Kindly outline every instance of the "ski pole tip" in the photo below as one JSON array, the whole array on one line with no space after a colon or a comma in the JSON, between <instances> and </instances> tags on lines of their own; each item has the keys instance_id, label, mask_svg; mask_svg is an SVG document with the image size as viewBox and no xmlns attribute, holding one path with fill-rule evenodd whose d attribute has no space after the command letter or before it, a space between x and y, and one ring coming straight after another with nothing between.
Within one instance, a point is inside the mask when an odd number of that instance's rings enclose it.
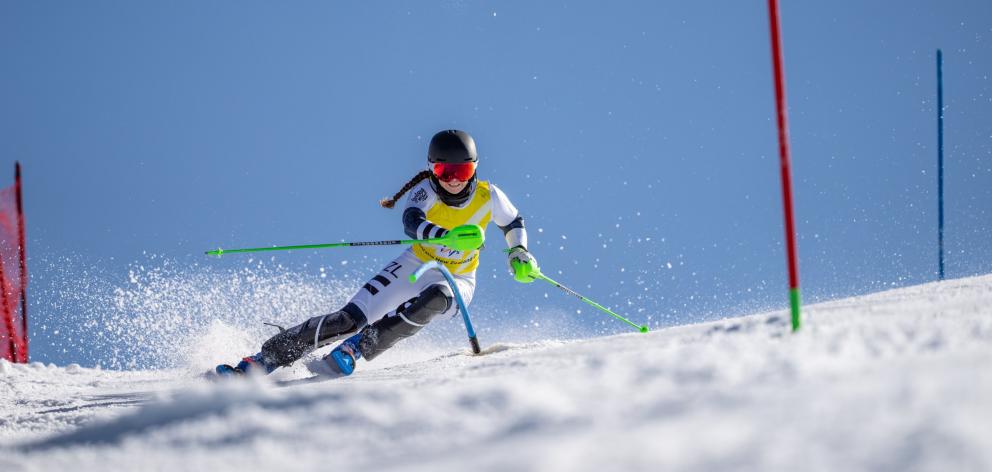
<instances>
[{"instance_id":1,"label":"ski pole tip","mask_svg":"<svg viewBox=\"0 0 992 472\"><path fill-rule=\"evenodd\" d=\"M649 328L645 325L641 325L639 331L642 333L647 333L649 332Z\"/></svg>"}]
</instances>

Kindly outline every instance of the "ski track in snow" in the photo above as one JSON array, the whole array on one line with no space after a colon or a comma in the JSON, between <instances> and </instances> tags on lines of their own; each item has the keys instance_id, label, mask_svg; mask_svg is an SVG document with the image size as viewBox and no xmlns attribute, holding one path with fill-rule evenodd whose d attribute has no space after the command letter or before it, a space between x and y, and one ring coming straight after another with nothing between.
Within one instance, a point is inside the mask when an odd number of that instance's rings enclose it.
<instances>
[{"instance_id":1,"label":"ski track in snow","mask_svg":"<svg viewBox=\"0 0 992 472\"><path fill-rule=\"evenodd\" d=\"M789 334L787 312L768 313L661 330L574 341L503 344L488 339L491 354L401 352L383 364L362 362L355 375L343 379L308 381L305 369L298 366L267 379L211 383L194 378L194 370L122 371L0 363L0 467L4 470L316 470L598 470L992 470L992 275L911 287L806 307L804 330Z\"/></svg>"}]
</instances>

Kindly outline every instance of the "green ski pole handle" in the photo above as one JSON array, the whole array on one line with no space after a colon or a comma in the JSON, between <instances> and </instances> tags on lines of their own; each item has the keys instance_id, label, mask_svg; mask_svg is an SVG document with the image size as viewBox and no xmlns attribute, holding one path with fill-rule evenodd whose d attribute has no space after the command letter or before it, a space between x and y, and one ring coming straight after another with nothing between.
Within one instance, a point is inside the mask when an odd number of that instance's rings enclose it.
<instances>
[{"instance_id":1,"label":"green ski pole handle","mask_svg":"<svg viewBox=\"0 0 992 472\"><path fill-rule=\"evenodd\" d=\"M543 280L555 286L565 292L578 298L584 302L594 307L635 328L642 333L647 333L649 328L645 325L638 325L606 308L599 304L566 287L546 276L538 270L531 271L531 276L537 279Z\"/></svg>"},{"instance_id":2,"label":"green ski pole handle","mask_svg":"<svg viewBox=\"0 0 992 472\"><path fill-rule=\"evenodd\" d=\"M510 264L511 266L514 278L517 282L524 283L531 283L537 279L534 275L535 272L539 272L535 262L533 261L526 263L516 260L511 260Z\"/></svg>"},{"instance_id":3,"label":"green ski pole handle","mask_svg":"<svg viewBox=\"0 0 992 472\"><path fill-rule=\"evenodd\" d=\"M480 226L476 225L462 225L451 230L442 237L426 239L391 240L356 242L346 242L322 244L262 247L258 248L220 249L205 252L206 255L212 255L221 256L225 254L308 249L314 249L363 246L378 246L424 244L440 244L459 251L479 249L484 243L485 235Z\"/></svg>"},{"instance_id":4,"label":"green ski pole handle","mask_svg":"<svg viewBox=\"0 0 992 472\"><path fill-rule=\"evenodd\" d=\"M484 245L485 239L485 234L481 226L474 224L468 224L455 227L442 237L436 239L442 239L441 244L457 251L467 251L479 249Z\"/></svg>"}]
</instances>

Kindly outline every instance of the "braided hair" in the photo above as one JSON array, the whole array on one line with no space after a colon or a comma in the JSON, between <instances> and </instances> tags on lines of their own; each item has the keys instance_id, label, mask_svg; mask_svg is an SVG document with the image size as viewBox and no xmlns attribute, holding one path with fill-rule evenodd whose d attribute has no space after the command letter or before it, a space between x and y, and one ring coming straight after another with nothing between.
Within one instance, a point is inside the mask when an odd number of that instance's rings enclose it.
<instances>
[{"instance_id":1,"label":"braided hair","mask_svg":"<svg viewBox=\"0 0 992 472\"><path fill-rule=\"evenodd\" d=\"M432 172L428 170L425 170L418 173L412 178L395 194L390 198L382 198L379 203L382 207L392 209L395 205L396 201L401 198L404 194L422 181L430 177Z\"/></svg>"}]
</instances>

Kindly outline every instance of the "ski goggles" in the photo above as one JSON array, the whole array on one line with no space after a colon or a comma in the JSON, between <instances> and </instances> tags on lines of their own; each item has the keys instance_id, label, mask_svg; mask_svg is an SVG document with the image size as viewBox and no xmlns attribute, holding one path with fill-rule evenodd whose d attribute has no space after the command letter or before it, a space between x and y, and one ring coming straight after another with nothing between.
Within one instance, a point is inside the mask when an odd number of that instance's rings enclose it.
<instances>
[{"instance_id":1,"label":"ski goggles","mask_svg":"<svg viewBox=\"0 0 992 472\"><path fill-rule=\"evenodd\" d=\"M432 170L437 179L444 182L449 182L453 180L466 181L470 180L475 173L477 164L474 162L466 163L433 163Z\"/></svg>"}]
</instances>

